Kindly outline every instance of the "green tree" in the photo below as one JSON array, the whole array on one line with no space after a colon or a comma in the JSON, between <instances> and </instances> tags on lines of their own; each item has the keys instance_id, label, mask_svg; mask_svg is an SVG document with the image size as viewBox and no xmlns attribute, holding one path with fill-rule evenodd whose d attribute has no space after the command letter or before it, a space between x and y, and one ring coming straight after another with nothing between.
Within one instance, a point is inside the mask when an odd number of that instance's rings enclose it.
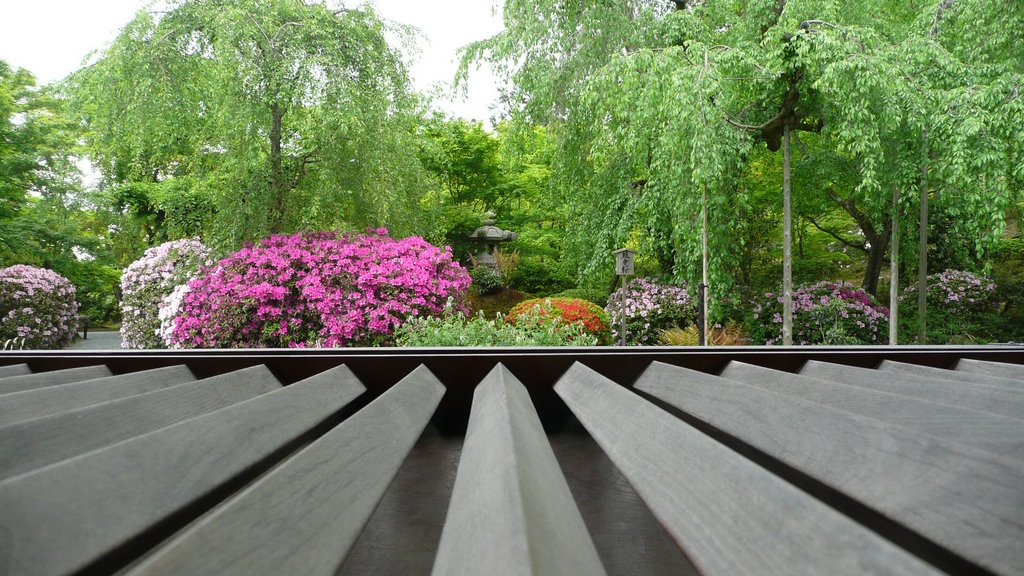
<instances>
[{"instance_id":1,"label":"green tree","mask_svg":"<svg viewBox=\"0 0 1024 576\"><path fill-rule=\"evenodd\" d=\"M297 0L174 0L160 13L141 11L94 62L71 77L66 85L76 111L89 127L88 148L104 176L104 185L158 184L141 190L164 217L172 217L168 204L188 190L197 201L179 209L188 212L216 205L212 234L223 246L285 230L382 225L406 232L416 227L415 207L425 179L416 155L415 127L418 121L418 99L411 91L401 53L386 42L391 31L403 36L408 32L385 24L370 8L348 9Z\"/></svg>"}]
</instances>

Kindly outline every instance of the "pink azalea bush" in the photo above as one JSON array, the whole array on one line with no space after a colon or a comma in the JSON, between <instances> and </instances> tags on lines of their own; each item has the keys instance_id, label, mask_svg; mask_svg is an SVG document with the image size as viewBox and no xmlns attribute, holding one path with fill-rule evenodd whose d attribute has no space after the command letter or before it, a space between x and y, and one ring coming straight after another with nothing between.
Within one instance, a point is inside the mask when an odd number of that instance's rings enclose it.
<instances>
[{"instance_id":1,"label":"pink azalea bush","mask_svg":"<svg viewBox=\"0 0 1024 576\"><path fill-rule=\"evenodd\" d=\"M696 320L696 304L689 294L685 282L680 286L665 285L647 278L640 277L633 280L625 286L625 295L626 341L628 345L652 345L657 343L661 330L676 328L684 328ZM621 325L620 313L623 308L622 295L623 288L620 288L609 296L605 309L609 316L613 332L619 330Z\"/></svg>"},{"instance_id":2,"label":"pink azalea bush","mask_svg":"<svg viewBox=\"0 0 1024 576\"><path fill-rule=\"evenodd\" d=\"M145 251L143 256L128 266L123 273L121 279L122 298L121 303L122 319L121 332L123 348L138 349L165 348L166 344L161 335L161 311L168 297L175 289L197 275L204 264L210 263L211 250L197 239L184 239L164 243Z\"/></svg>"},{"instance_id":3,"label":"pink azalea bush","mask_svg":"<svg viewBox=\"0 0 1024 576\"><path fill-rule=\"evenodd\" d=\"M329 232L271 236L220 261L199 278L190 282L173 325L172 340L182 347L333 347L355 345L377 345L391 342L394 330L409 318L442 314L449 300L455 301L454 310L465 310L461 304L471 280L465 269L452 259L450 248L441 249L416 236L399 240L390 238L384 228L362 234L340 235Z\"/></svg>"},{"instance_id":4,"label":"pink azalea bush","mask_svg":"<svg viewBox=\"0 0 1024 576\"><path fill-rule=\"evenodd\" d=\"M928 344L967 344L993 340L991 320L998 312L1000 304L996 295L996 284L987 276L959 270L947 270L927 276L926 308L926 334ZM905 343L915 342L918 328L918 301L916 281L904 290L900 298L899 330L901 338Z\"/></svg>"},{"instance_id":5,"label":"pink azalea bush","mask_svg":"<svg viewBox=\"0 0 1024 576\"><path fill-rule=\"evenodd\" d=\"M69 280L53 271L28 265L14 265L0 270L0 343L13 339L12 347L30 349L59 349L69 344L76 334L78 306L76 300L76 290Z\"/></svg>"},{"instance_id":6,"label":"pink azalea bush","mask_svg":"<svg viewBox=\"0 0 1024 576\"><path fill-rule=\"evenodd\" d=\"M879 344L886 343L889 312L887 308L876 303L870 295L846 282L823 281L812 285L798 287L793 292L792 308L793 318L793 343L801 345L816 344L836 345L843 344ZM769 345L782 343L782 306L783 298L782 294L766 293L763 301L755 304L753 312L753 320L750 324L752 341Z\"/></svg>"}]
</instances>

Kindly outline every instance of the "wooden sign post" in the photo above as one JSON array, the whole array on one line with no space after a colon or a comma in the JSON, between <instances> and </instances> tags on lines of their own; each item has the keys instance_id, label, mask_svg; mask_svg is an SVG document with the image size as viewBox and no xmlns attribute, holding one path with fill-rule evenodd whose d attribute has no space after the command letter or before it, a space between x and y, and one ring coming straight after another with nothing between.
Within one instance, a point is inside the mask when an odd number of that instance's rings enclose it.
<instances>
[{"instance_id":1,"label":"wooden sign post","mask_svg":"<svg viewBox=\"0 0 1024 576\"><path fill-rule=\"evenodd\" d=\"M635 251L627 248L621 248L613 252L616 258L616 275L621 277L622 283L620 306L620 326L621 332L620 341L620 345L626 346L626 296L627 298L626 288L628 277L635 273Z\"/></svg>"}]
</instances>

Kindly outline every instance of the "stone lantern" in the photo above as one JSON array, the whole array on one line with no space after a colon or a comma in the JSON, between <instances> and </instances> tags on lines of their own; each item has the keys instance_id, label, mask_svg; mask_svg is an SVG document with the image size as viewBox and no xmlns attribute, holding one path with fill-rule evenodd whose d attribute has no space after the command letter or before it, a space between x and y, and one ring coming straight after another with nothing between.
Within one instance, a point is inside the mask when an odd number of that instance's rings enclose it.
<instances>
[{"instance_id":1,"label":"stone lantern","mask_svg":"<svg viewBox=\"0 0 1024 576\"><path fill-rule=\"evenodd\" d=\"M495 254L499 243L517 240L518 236L515 232L504 230L495 226L494 214L488 212L482 226L469 235L469 239L480 244L480 248L474 257L477 265L484 266L496 270Z\"/></svg>"}]
</instances>

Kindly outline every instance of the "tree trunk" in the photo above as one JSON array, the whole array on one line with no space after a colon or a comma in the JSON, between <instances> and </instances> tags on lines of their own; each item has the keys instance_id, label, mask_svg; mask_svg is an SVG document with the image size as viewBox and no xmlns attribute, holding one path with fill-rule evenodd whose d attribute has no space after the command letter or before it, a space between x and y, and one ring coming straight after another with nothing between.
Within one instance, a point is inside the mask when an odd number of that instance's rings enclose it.
<instances>
[{"instance_id":1,"label":"tree trunk","mask_svg":"<svg viewBox=\"0 0 1024 576\"><path fill-rule=\"evenodd\" d=\"M699 292L702 294L702 327L701 343L705 345L710 345L709 333L708 310L708 284L709 280L708 267L709 260L708 241L708 197L707 184L705 184L703 190L703 211L702 234L702 281L704 289Z\"/></svg>"},{"instance_id":2,"label":"tree trunk","mask_svg":"<svg viewBox=\"0 0 1024 576\"><path fill-rule=\"evenodd\" d=\"M894 181L892 199L892 228L890 246L890 284L889 307L890 312L889 323L889 345L898 344L898 308L899 286L899 220L900 216L899 203L899 187Z\"/></svg>"},{"instance_id":3,"label":"tree trunk","mask_svg":"<svg viewBox=\"0 0 1024 576\"><path fill-rule=\"evenodd\" d=\"M792 314L792 221L791 198L790 135L789 122L783 125L783 205L784 217L783 276L783 345L792 345L793 341Z\"/></svg>"},{"instance_id":4,"label":"tree trunk","mask_svg":"<svg viewBox=\"0 0 1024 576\"><path fill-rule=\"evenodd\" d=\"M922 150L920 170L920 195L918 269L918 334L917 339L919 344L926 344L926 308L927 286L927 246L928 204L928 175L927 152L927 131L923 131L922 136Z\"/></svg>"},{"instance_id":5,"label":"tree trunk","mask_svg":"<svg viewBox=\"0 0 1024 576\"><path fill-rule=\"evenodd\" d=\"M271 180L271 190L273 202L270 218L270 232L274 234L282 232L284 217L284 197L286 192L283 174L282 142L282 129L284 110L276 102L271 105L272 122L269 135L270 145Z\"/></svg>"}]
</instances>

